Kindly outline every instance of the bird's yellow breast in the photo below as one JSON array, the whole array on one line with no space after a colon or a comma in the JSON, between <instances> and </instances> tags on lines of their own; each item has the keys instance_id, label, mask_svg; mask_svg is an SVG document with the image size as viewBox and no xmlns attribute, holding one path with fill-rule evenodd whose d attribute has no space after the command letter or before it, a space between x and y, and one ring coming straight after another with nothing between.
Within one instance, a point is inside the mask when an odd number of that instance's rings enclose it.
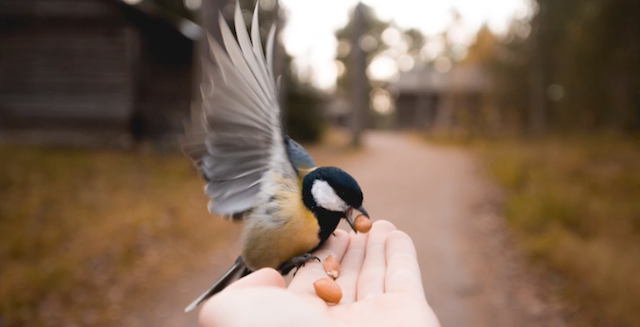
<instances>
[{"instance_id":1,"label":"bird's yellow breast","mask_svg":"<svg viewBox=\"0 0 640 327\"><path fill-rule=\"evenodd\" d=\"M257 214L248 219L244 229L243 240L242 257L249 268L254 270L266 267L276 268L282 263L309 252L319 244L319 225L313 213L307 209L303 202L298 181L286 179L280 176L274 176L277 191L269 204L273 210L269 210L266 214L261 215Z\"/></svg>"}]
</instances>

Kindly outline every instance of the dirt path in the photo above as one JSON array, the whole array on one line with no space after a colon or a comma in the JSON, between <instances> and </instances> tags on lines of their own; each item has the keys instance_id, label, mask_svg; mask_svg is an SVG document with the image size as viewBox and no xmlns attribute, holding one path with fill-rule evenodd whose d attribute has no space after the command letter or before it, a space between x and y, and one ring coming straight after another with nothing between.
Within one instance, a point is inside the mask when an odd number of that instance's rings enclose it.
<instances>
[{"instance_id":1,"label":"dirt path","mask_svg":"<svg viewBox=\"0 0 640 327\"><path fill-rule=\"evenodd\" d=\"M374 218L391 220L399 229L406 231L416 243L427 298L444 326L562 326L557 304L550 305L535 283L534 274L524 271L521 257L511 245L501 217L495 214L496 193L480 175L472 158L463 151L431 146L401 135L376 133L367 135L365 153L354 160L345 162L340 165L355 176L365 193L365 206Z\"/></svg>"},{"instance_id":2,"label":"dirt path","mask_svg":"<svg viewBox=\"0 0 640 327\"><path fill-rule=\"evenodd\" d=\"M366 150L356 155L340 156L312 151L318 163L338 165L356 177L365 193L365 206L374 219L387 219L409 234L416 242L427 298L444 326L563 326L558 304L552 304L538 288L535 275L523 269L521 256L512 247L502 221L494 212L495 193L479 175L471 157L462 151L430 146L405 136L395 134L371 133L366 136ZM182 314L181 309L193 296L208 285L225 267L216 265L210 272L197 274L192 278L174 286L171 297L158 302L149 321L149 326L196 326L196 314ZM234 259L224 253L222 261L230 262Z\"/></svg>"}]
</instances>

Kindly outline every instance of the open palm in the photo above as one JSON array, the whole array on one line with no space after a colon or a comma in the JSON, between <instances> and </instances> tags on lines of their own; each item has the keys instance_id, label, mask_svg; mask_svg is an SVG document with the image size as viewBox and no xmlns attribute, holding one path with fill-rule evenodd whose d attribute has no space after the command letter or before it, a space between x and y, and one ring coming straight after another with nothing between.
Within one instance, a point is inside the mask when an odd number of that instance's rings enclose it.
<instances>
[{"instance_id":1,"label":"open palm","mask_svg":"<svg viewBox=\"0 0 640 327\"><path fill-rule=\"evenodd\" d=\"M439 326L437 319L425 299L414 246L410 238L387 221L377 221L369 234L349 234L339 229L315 255L322 259L331 254L341 261L341 274L336 281L342 289L343 297L339 304L328 305L316 296L312 285L317 279L327 277L321 264L313 260L300 270L286 289L284 279L273 269L262 269L233 284L207 302L200 314L200 326L391 326Z\"/></svg>"}]
</instances>

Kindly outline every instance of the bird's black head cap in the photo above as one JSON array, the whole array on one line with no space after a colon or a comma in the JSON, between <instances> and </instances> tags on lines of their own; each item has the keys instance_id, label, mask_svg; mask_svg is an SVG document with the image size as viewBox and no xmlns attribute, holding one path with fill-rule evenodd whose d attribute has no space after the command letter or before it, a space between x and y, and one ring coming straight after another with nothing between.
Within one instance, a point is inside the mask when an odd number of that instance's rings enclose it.
<instances>
[{"instance_id":1,"label":"bird's black head cap","mask_svg":"<svg viewBox=\"0 0 640 327\"><path fill-rule=\"evenodd\" d=\"M359 212L368 217L368 214L362 206L363 200L363 194L358 184L355 179L341 169L333 167L318 167L311 171L303 178L302 193L303 201L305 205L314 215L317 220L320 227L319 236L320 240L319 247L326 241L342 219L346 219L350 226L355 230L353 216Z\"/></svg>"},{"instance_id":2,"label":"bird's black head cap","mask_svg":"<svg viewBox=\"0 0 640 327\"><path fill-rule=\"evenodd\" d=\"M336 212L343 212L350 208L357 208L361 207L363 200L363 194L358 184L354 178L344 171L335 167L319 167L306 175L303 180L302 190L304 204L314 213L319 207L326 210ZM339 199L334 198L334 193Z\"/></svg>"}]
</instances>

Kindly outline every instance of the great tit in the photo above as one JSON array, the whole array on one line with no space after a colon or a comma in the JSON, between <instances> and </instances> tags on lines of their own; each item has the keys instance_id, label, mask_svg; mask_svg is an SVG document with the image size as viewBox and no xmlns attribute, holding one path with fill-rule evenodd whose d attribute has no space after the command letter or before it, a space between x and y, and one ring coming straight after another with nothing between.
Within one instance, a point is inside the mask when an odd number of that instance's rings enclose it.
<instances>
[{"instance_id":1,"label":"great tit","mask_svg":"<svg viewBox=\"0 0 640 327\"><path fill-rule=\"evenodd\" d=\"M203 59L202 106L194 113L183 142L183 150L194 162L206 182L205 192L209 197L208 209L213 214L244 222L241 253L233 266L212 286L184 310L191 311L200 303L223 289L235 280L261 268L270 267L285 275L316 257L311 254L327 240L344 217L353 229L353 219L360 214L369 215L362 206L363 194L356 180L341 169L334 167L317 167L305 149L287 136L281 123L281 113L277 98L277 86L272 69L275 26L268 33L265 58L260 40L257 5L254 11L250 39L239 4L236 3L235 18L236 40L221 14L219 23L225 49L209 37L209 48L218 65Z\"/></svg>"}]
</instances>

